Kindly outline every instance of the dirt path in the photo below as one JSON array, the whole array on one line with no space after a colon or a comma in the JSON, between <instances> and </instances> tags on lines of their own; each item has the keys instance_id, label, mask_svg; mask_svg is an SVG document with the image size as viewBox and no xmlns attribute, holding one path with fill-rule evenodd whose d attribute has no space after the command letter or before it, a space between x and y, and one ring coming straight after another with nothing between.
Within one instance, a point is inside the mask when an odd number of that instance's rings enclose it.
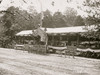
<instances>
[{"instance_id":1,"label":"dirt path","mask_svg":"<svg viewBox=\"0 0 100 75\"><path fill-rule=\"evenodd\" d=\"M68 57L65 58L64 56L62 57L61 57L58 55L41 55L29 53L18 50L17 51L12 49L8 49L0 48L0 75L99 75L100 73L100 60L96 59L92 59L77 57L74 59L71 57L70 58Z\"/></svg>"}]
</instances>

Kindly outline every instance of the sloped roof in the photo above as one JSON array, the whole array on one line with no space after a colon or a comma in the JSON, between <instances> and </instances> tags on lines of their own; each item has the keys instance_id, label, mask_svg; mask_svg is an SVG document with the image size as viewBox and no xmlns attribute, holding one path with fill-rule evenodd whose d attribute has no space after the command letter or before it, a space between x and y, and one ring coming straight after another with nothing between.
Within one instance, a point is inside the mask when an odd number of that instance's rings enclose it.
<instances>
[{"instance_id":1,"label":"sloped roof","mask_svg":"<svg viewBox=\"0 0 100 75\"><path fill-rule=\"evenodd\" d=\"M79 26L75 27L68 27L56 28L47 28L46 34L47 33L72 33L70 32L75 33L82 32L86 32L86 30L82 27L84 26ZM44 29L43 27L42 29Z\"/></svg>"},{"instance_id":2,"label":"sloped roof","mask_svg":"<svg viewBox=\"0 0 100 75\"><path fill-rule=\"evenodd\" d=\"M74 33L87 32L87 29L86 31L85 26L77 26L75 27L68 27L54 28L46 28L46 33L49 34L57 34L70 33ZM32 30L26 30L22 31L16 34L16 36L28 36L32 34L33 33ZM91 29L95 26L90 26L92 27L88 27L88 29ZM45 28L40 28L43 30L45 30Z\"/></svg>"},{"instance_id":3,"label":"sloped roof","mask_svg":"<svg viewBox=\"0 0 100 75\"><path fill-rule=\"evenodd\" d=\"M23 31L22 31L16 34L16 36L30 36L32 34L32 30L25 30Z\"/></svg>"}]
</instances>

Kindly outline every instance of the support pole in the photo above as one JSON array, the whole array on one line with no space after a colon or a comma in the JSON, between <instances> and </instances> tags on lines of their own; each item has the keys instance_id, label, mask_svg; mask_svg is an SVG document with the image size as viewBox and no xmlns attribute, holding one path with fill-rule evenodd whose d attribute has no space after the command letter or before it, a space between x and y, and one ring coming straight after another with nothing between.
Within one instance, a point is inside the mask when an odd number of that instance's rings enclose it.
<instances>
[{"instance_id":1,"label":"support pole","mask_svg":"<svg viewBox=\"0 0 100 75\"><path fill-rule=\"evenodd\" d=\"M77 46L79 46L79 34L77 34Z\"/></svg>"}]
</instances>

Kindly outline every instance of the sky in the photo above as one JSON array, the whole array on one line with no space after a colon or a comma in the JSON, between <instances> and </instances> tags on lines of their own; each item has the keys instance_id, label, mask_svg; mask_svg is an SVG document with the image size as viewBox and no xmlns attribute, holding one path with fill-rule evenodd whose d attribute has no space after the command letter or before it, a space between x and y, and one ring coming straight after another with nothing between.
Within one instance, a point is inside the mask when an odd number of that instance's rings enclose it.
<instances>
[{"instance_id":1,"label":"sky","mask_svg":"<svg viewBox=\"0 0 100 75\"><path fill-rule=\"evenodd\" d=\"M76 11L77 9L78 14L81 15L86 15L86 13L76 7L78 6L82 6L82 4L84 0L74 0L70 3L67 2L67 0L2 0L1 4L0 5L0 10L5 10L9 7L12 6L19 7L21 9L29 11L29 9L35 8L37 11L38 12L42 11L41 10L41 6L42 6L42 10L44 11L48 9L49 10L53 13L57 11L59 11L63 13L64 13L64 12L66 8L67 7L71 7L75 9ZM52 2L54 2L54 6L53 7Z\"/></svg>"}]
</instances>

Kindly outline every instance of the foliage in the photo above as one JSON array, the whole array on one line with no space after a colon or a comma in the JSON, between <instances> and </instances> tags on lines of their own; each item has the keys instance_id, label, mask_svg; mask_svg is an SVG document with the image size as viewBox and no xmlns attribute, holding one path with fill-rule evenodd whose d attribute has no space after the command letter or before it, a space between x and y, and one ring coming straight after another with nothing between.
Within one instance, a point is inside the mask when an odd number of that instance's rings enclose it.
<instances>
[{"instance_id":1,"label":"foliage","mask_svg":"<svg viewBox=\"0 0 100 75\"><path fill-rule=\"evenodd\" d=\"M66 23L64 19L64 16L61 12L57 11L59 12L55 12L53 16L53 21L54 27L65 27L66 25Z\"/></svg>"},{"instance_id":2,"label":"foliage","mask_svg":"<svg viewBox=\"0 0 100 75\"><path fill-rule=\"evenodd\" d=\"M85 25L84 19L79 15L78 15L75 20L75 21L74 25L77 26L81 26Z\"/></svg>"},{"instance_id":3,"label":"foliage","mask_svg":"<svg viewBox=\"0 0 100 75\"><path fill-rule=\"evenodd\" d=\"M43 27L48 27L52 28L59 27L65 27L66 25L66 24L63 18L64 18L64 15L60 12L59 11L55 12L52 16L51 13L49 10L46 10L44 13L43 23Z\"/></svg>"},{"instance_id":4,"label":"foliage","mask_svg":"<svg viewBox=\"0 0 100 75\"><path fill-rule=\"evenodd\" d=\"M43 27L53 27L53 18L49 10L47 10L43 12L44 14L43 23Z\"/></svg>"},{"instance_id":5,"label":"foliage","mask_svg":"<svg viewBox=\"0 0 100 75\"><path fill-rule=\"evenodd\" d=\"M100 0L84 0L83 6L81 8L84 10L83 11L87 12L88 16L86 17L84 21L86 26L87 27L93 25L95 25L93 29L97 30L95 31L91 29L91 30L86 29L88 30L88 32L84 34L84 36L88 36L86 37L90 39L91 37L94 38L95 41L99 40L98 41L99 49L100 47L100 43L99 45L100 37ZM85 9L83 9L83 8L84 8Z\"/></svg>"},{"instance_id":6,"label":"foliage","mask_svg":"<svg viewBox=\"0 0 100 75\"><path fill-rule=\"evenodd\" d=\"M2 17L3 18L2 20L3 20L3 22L6 24L4 26L10 29L10 30L14 30L14 31L16 30L16 31L20 31L20 30L26 30L26 29L29 29L35 26L31 24L35 24L33 23L34 20L33 20L33 17L25 11L19 10L19 8L12 7L8 8L4 16ZM33 20L33 21L32 21Z\"/></svg>"},{"instance_id":7,"label":"foliage","mask_svg":"<svg viewBox=\"0 0 100 75\"><path fill-rule=\"evenodd\" d=\"M88 14L88 17L85 19L89 22L86 24L90 24L88 25L93 24L94 24L98 25L100 22L100 8L99 10L100 6L100 0L85 0L83 5L85 6L83 7L87 9L85 10Z\"/></svg>"},{"instance_id":8,"label":"foliage","mask_svg":"<svg viewBox=\"0 0 100 75\"><path fill-rule=\"evenodd\" d=\"M33 29L38 28L38 24L40 24L41 17L41 13L37 13L36 10L34 10L33 6L31 10L31 7L29 7L30 11L28 14L28 12L24 10L20 10L19 8L16 8L12 6L11 7L6 10L7 11L3 11L1 12L5 14L0 18L1 23L0 21L0 42L1 42L3 47L7 47L5 46L10 43L10 44L13 43L13 40L16 33L23 30L33 30L31 29L35 30ZM47 28L52 27L52 28L56 27L60 27L73 26L76 24L76 25L80 25L84 24L83 21L82 17L78 16L77 17L77 13L74 9L70 8L67 8L64 15L63 13L62 15L62 13L58 11L56 12L52 15L50 11L48 10L44 11L43 14L44 12L44 17L42 21L43 21L43 25L41 26L45 27L49 27ZM32 13L31 11L32 9Z\"/></svg>"},{"instance_id":9,"label":"foliage","mask_svg":"<svg viewBox=\"0 0 100 75\"><path fill-rule=\"evenodd\" d=\"M100 39L100 8L99 10L100 6L100 0L85 0L83 5L85 9L86 8L88 9L84 10L88 13L88 16L85 20L86 25L93 25L93 24L97 26L97 29L96 27L97 31L96 33L95 31L95 36L92 36Z\"/></svg>"},{"instance_id":10,"label":"foliage","mask_svg":"<svg viewBox=\"0 0 100 75\"><path fill-rule=\"evenodd\" d=\"M67 26L74 26L75 25L75 21L77 17L77 12L78 11L74 10L74 8L67 7L64 15L65 15L65 19Z\"/></svg>"},{"instance_id":11,"label":"foliage","mask_svg":"<svg viewBox=\"0 0 100 75\"><path fill-rule=\"evenodd\" d=\"M53 27L51 28L60 27L73 26L80 26L85 25L83 18L81 16L77 16L77 12L72 8L67 8L64 14L62 14L62 13L58 11L56 12L52 15L50 14L52 13L48 10L44 11L43 25L43 27Z\"/></svg>"},{"instance_id":12,"label":"foliage","mask_svg":"<svg viewBox=\"0 0 100 75\"><path fill-rule=\"evenodd\" d=\"M5 12L4 16L1 17L1 22L3 23L0 23L0 24L2 31L0 31L0 36L1 34L0 38L0 42L2 42L4 44L9 44L13 42L14 37L16 33L22 30L25 30L34 29L36 26L35 27L36 23L40 21L37 21L37 18L34 18L37 16L36 12L33 16L33 14L29 14L29 13L23 10L23 11L18 8L16 8L12 6L13 7L8 8L6 11L2 11L4 14ZM36 20L37 22L35 22ZM4 48L4 45L3 46Z\"/></svg>"}]
</instances>

